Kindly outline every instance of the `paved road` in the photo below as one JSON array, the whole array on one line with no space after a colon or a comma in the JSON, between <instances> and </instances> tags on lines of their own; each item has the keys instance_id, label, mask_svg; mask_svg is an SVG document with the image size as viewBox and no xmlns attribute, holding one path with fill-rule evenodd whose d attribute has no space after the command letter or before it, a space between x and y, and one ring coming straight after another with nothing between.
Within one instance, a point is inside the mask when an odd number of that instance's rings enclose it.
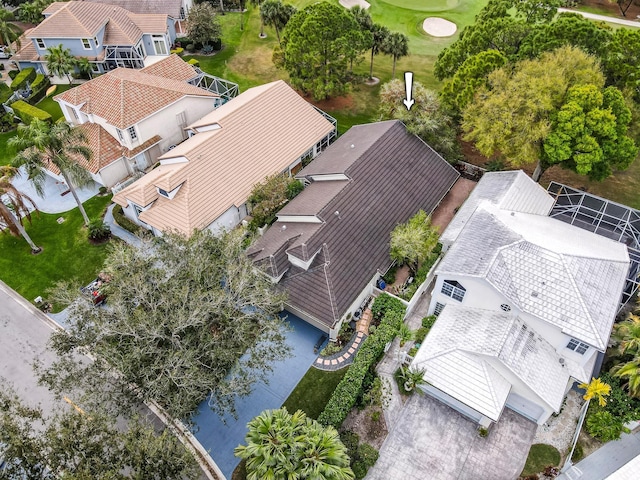
<instances>
[{"instance_id":1,"label":"paved road","mask_svg":"<svg viewBox=\"0 0 640 480\"><path fill-rule=\"evenodd\" d=\"M632 20L623 19L602 15L594 14L586 12L563 8L558 8L558 13L575 13L580 15L586 18L594 20L601 21L623 25L631 27L640 28L640 22L638 19Z\"/></svg>"},{"instance_id":2,"label":"paved road","mask_svg":"<svg viewBox=\"0 0 640 480\"><path fill-rule=\"evenodd\" d=\"M0 282L0 377L6 378L14 387L16 391L24 401L34 406L41 405L45 414L50 414L54 403L54 396L45 388L37 385L37 381L32 368L33 361L38 358L46 365L52 363L55 357L54 353L46 348L46 344L55 327L53 322L2 282Z\"/></svg>"}]
</instances>

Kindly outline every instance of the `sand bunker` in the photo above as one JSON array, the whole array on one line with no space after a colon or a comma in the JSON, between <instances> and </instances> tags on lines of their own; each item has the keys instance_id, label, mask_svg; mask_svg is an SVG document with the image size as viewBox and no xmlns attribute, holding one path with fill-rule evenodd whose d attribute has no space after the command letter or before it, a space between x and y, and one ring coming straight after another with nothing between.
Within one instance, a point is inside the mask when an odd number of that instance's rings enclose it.
<instances>
[{"instance_id":1,"label":"sand bunker","mask_svg":"<svg viewBox=\"0 0 640 480\"><path fill-rule=\"evenodd\" d=\"M370 4L365 0L339 0L340 5L341 5L346 8L349 9L357 5L366 10L370 7Z\"/></svg>"},{"instance_id":2,"label":"sand bunker","mask_svg":"<svg viewBox=\"0 0 640 480\"><path fill-rule=\"evenodd\" d=\"M430 17L425 19L423 23L423 28L427 34L436 37L446 37L454 35L457 29L456 24L442 18L436 17Z\"/></svg>"}]
</instances>

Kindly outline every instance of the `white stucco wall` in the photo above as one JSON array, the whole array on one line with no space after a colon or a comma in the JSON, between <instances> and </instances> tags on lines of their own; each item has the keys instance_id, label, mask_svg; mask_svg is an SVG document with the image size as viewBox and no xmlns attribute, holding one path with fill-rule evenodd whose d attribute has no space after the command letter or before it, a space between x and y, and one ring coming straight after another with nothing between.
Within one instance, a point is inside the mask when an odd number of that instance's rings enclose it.
<instances>
[{"instance_id":1,"label":"white stucco wall","mask_svg":"<svg viewBox=\"0 0 640 480\"><path fill-rule=\"evenodd\" d=\"M246 204L244 204L239 207L233 205L226 211L205 228L209 230L215 235L219 234L224 230L230 230L239 225L242 219L247 216L247 211Z\"/></svg>"},{"instance_id":2,"label":"white stucco wall","mask_svg":"<svg viewBox=\"0 0 640 480\"><path fill-rule=\"evenodd\" d=\"M99 183L107 187L111 187L120 181L128 177L130 173L127 167L126 161L123 157L105 167L98 172L98 175L100 179Z\"/></svg>"},{"instance_id":3,"label":"white stucco wall","mask_svg":"<svg viewBox=\"0 0 640 480\"><path fill-rule=\"evenodd\" d=\"M161 154L167 152L169 145L180 143L186 138L186 133L183 137L183 129L179 126L177 116L182 112L184 112L186 122L185 126L198 120L215 109L216 98L187 96L170 105L141 121L137 124L138 141L132 146L134 147L146 141L155 135L160 134L162 138L160 145Z\"/></svg>"}]
</instances>

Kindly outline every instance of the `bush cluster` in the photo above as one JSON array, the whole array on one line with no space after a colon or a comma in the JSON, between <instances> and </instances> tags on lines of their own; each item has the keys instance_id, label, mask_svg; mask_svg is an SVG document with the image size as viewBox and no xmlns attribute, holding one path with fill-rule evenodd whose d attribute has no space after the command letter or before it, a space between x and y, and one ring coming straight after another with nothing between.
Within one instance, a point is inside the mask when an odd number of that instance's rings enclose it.
<instances>
[{"instance_id":1,"label":"bush cluster","mask_svg":"<svg viewBox=\"0 0 640 480\"><path fill-rule=\"evenodd\" d=\"M372 308L382 319L380 324L376 330L366 338L356 355L353 363L333 393L324 410L317 420L324 425L332 425L338 428L342 423L351 409L355 405L363 390L363 383L371 367L383 353L386 344L392 341L402 323L405 311L405 307L402 302L388 295L384 294L376 298Z\"/></svg>"},{"instance_id":2,"label":"bush cluster","mask_svg":"<svg viewBox=\"0 0 640 480\"><path fill-rule=\"evenodd\" d=\"M27 87L27 83L31 84L35 80L37 75L34 67L30 67L22 70L16 75L11 84L11 87L13 91L21 90Z\"/></svg>"},{"instance_id":3,"label":"bush cluster","mask_svg":"<svg viewBox=\"0 0 640 480\"><path fill-rule=\"evenodd\" d=\"M31 84L32 93L28 100L31 105L35 105L46 96L46 92L51 85L50 81L48 77L42 74L38 74L35 78Z\"/></svg>"},{"instance_id":4,"label":"bush cluster","mask_svg":"<svg viewBox=\"0 0 640 480\"><path fill-rule=\"evenodd\" d=\"M124 215L123 211L122 206L116 205L112 212L114 219L119 226L132 233L137 234L141 231L141 227L130 220Z\"/></svg>"},{"instance_id":5,"label":"bush cluster","mask_svg":"<svg viewBox=\"0 0 640 480\"><path fill-rule=\"evenodd\" d=\"M357 480L361 480L366 476L368 469L375 464L379 456L379 452L372 446L366 443L361 443L358 434L347 430L340 433L340 438L345 447L350 458L350 466Z\"/></svg>"},{"instance_id":6,"label":"bush cluster","mask_svg":"<svg viewBox=\"0 0 640 480\"><path fill-rule=\"evenodd\" d=\"M95 241L100 241L108 239L111 235L110 227L101 219L94 219L89 223L88 228L88 239Z\"/></svg>"},{"instance_id":7,"label":"bush cluster","mask_svg":"<svg viewBox=\"0 0 640 480\"><path fill-rule=\"evenodd\" d=\"M22 122L28 125L35 118L39 119L43 121L51 121L52 119L51 115L47 112L29 104L26 101L19 100L11 104L11 108L14 110L14 114L20 118Z\"/></svg>"},{"instance_id":8,"label":"bush cluster","mask_svg":"<svg viewBox=\"0 0 640 480\"><path fill-rule=\"evenodd\" d=\"M4 103L5 102L10 98L13 93L13 92L9 86L5 83L4 82L0 82L0 103Z\"/></svg>"}]
</instances>

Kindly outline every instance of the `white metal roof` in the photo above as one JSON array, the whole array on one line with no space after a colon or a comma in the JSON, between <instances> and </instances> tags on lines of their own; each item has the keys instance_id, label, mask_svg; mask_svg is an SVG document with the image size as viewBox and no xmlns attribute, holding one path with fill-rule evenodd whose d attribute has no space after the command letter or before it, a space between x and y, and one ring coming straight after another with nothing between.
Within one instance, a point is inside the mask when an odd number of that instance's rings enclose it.
<instances>
[{"instance_id":1,"label":"white metal roof","mask_svg":"<svg viewBox=\"0 0 640 480\"><path fill-rule=\"evenodd\" d=\"M552 346L517 316L509 313L477 309L448 304L443 310L418 352L412 365L426 369L425 380L437 388L495 421L499 418L511 388L511 382L505 377L513 375L520 379L534 394L556 411L561 407L567 385L571 377L585 382L589 376L573 361L561 358Z\"/></svg>"},{"instance_id":2,"label":"white metal roof","mask_svg":"<svg viewBox=\"0 0 640 480\"><path fill-rule=\"evenodd\" d=\"M474 276L485 278L511 302L524 311L561 328L563 332L604 351L616 313L629 266L629 259L626 247L617 242L546 216L501 210L490 204L482 203L477 208L440 264L436 273Z\"/></svg>"},{"instance_id":3,"label":"white metal roof","mask_svg":"<svg viewBox=\"0 0 640 480\"><path fill-rule=\"evenodd\" d=\"M486 172L482 178L441 236L440 241L447 246L454 242L479 205L485 200L503 209L526 213L530 213L547 216L554 203L553 198L538 184L532 180L521 170L516 171L494 172Z\"/></svg>"}]
</instances>

